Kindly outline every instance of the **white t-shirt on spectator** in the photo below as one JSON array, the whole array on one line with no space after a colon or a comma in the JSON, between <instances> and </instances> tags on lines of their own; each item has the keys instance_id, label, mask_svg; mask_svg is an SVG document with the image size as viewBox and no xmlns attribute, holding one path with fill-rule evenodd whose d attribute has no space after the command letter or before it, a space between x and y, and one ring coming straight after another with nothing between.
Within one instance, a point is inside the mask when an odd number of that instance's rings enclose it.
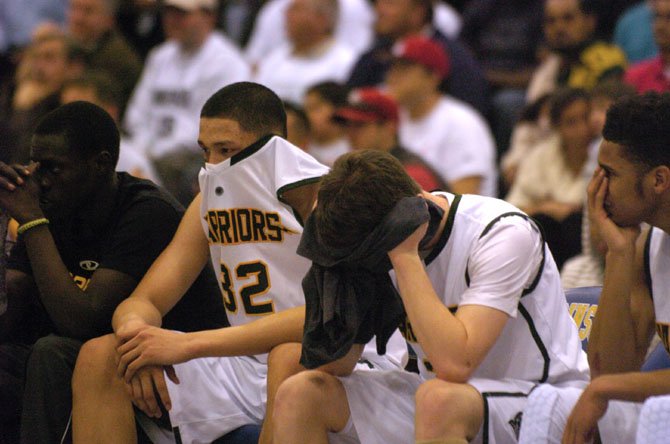
<instances>
[{"instance_id":1,"label":"white t-shirt on spectator","mask_svg":"<svg viewBox=\"0 0 670 444\"><path fill-rule=\"evenodd\" d=\"M209 97L223 86L250 78L250 70L237 47L225 37L217 32L213 32L198 51L185 53L176 41L168 41L158 46L150 52L139 82L134 91L126 111L124 126L130 135L127 141L130 147L144 153L150 158L157 158L184 148L195 151L199 150L197 143L201 108Z\"/></svg>"},{"instance_id":2,"label":"white t-shirt on spectator","mask_svg":"<svg viewBox=\"0 0 670 444\"><path fill-rule=\"evenodd\" d=\"M280 98L297 103L302 103L304 94L309 87L317 83L325 81L332 81L344 83L348 77L356 57L353 51L334 40L330 40L307 56L294 56L291 45L285 45L276 49L259 63L255 77L255 81L266 86L274 91Z\"/></svg>"},{"instance_id":3,"label":"white t-shirt on spectator","mask_svg":"<svg viewBox=\"0 0 670 444\"><path fill-rule=\"evenodd\" d=\"M268 0L258 13L248 44L245 49L245 57L252 66L258 66L276 47L288 44L285 25L285 13L292 0ZM366 0L339 0L339 8L338 21L335 31L335 39L343 45L348 47L357 55L368 49L373 39L373 28L374 14L371 4Z\"/></svg>"},{"instance_id":4,"label":"white t-shirt on spectator","mask_svg":"<svg viewBox=\"0 0 670 444\"><path fill-rule=\"evenodd\" d=\"M406 111L401 110L399 132L401 145L422 157L438 172L447 183L472 176L481 176L483 180L479 194L495 197L497 193L497 175L495 159L496 153L494 140L484 119L470 106L449 96L443 96L427 116L412 120Z\"/></svg>"}]
</instances>

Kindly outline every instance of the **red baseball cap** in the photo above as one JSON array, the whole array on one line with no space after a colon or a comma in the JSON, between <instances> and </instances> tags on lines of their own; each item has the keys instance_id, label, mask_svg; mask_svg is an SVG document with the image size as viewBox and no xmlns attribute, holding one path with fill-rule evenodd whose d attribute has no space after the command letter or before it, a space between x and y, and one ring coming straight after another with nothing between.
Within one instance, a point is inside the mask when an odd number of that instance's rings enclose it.
<instances>
[{"instance_id":1,"label":"red baseball cap","mask_svg":"<svg viewBox=\"0 0 670 444\"><path fill-rule=\"evenodd\" d=\"M442 45L428 38L420 36L413 36L398 42L393 46L392 51L393 56L397 59L406 60L423 66L439 75L441 78L445 78L449 72L449 60L446 52Z\"/></svg>"},{"instance_id":2,"label":"red baseball cap","mask_svg":"<svg viewBox=\"0 0 670 444\"><path fill-rule=\"evenodd\" d=\"M334 114L333 119L339 123L356 122L364 123L371 122L393 121L397 123L399 119L399 113L398 106L393 98L377 89L373 88L360 88L352 91L349 95L348 100L348 104L338 109Z\"/></svg>"}]
</instances>

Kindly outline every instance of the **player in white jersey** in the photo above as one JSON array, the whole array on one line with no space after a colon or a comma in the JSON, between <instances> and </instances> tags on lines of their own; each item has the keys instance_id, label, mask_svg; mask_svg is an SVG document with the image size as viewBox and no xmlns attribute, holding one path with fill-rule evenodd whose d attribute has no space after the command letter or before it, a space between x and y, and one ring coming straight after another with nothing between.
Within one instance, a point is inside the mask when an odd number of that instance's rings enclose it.
<instances>
[{"instance_id":1,"label":"player in white jersey","mask_svg":"<svg viewBox=\"0 0 670 444\"><path fill-rule=\"evenodd\" d=\"M670 322L670 299L667 294L670 278L670 156L670 94L649 93L619 99L608 111L598 158L599 167L594 174L588 189L590 223L597 227L607 245L605 276L597 314L590 334L588 352L592 381L584 391L565 390L543 385L532 394L522 424L521 441L527 443L588 443L598 430L603 444L634 442L641 403L648 398L670 394L670 369L642 373L640 370L655 329L668 350L668 326ZM640 234L641 222L647 222L653 228ZM657 420L667 422L670 418L661 414Z\"/></svg>"},{"instance_id":2,"label":"player in white jersey","mask_svg":"<svg viewBox=\"0 0 670 444\"><path fill-rule=\"evenodd\" d=\"M280 343L300 341L304 319L303 298L299 283L309 264L294 253L302 230L300 223L312 210L318 181L328 169L282 138L285 133L285 114L280 100L272 91L258 84L243 82L230 85L216 92L202 108L199 140L207 162L200 175L201 192L189 208L173 241L154 264L134 294L118 307L113 320L115 335L97 339L85 345L80 354L74 380L74 441L79 442L133 442L135 438L132 402L149 417L162 417L157 396L169 412L170 425L182 442L210 442L243 424L261 424L266 410L266 381L270 380L265 354ZM178 300L195 272L205 266L209 257L216 271L231 327L208 331L196 336L159 329L161 315ZM390 359L376 356L370 365L385 368L399 366L401 355ZM143 424L153 441L162 441L166 434L144 419ZM119 357L118 379L114 356L117 352ZM101 418L96 414L104 407L107 414Z\"/></svg>"},{"instance_id":3,"label":"player in white jersey","mask_svg":"<svg viewBox=\"0 0 670 444\"><path fill-rule=\"evenodd\" d=\"M340 379L320 370L305 371L286 380L278 391L275 407L276 442L346 442L405 444L409 442L515 442L526 396L539 383L548 381L571 386L584 386L589 373L573 321L569 318L557 268L537 226L524 214L506 202L488 197L423 192L390 155L372 151L360 151L342 156L322 181L316 207L307 226L313 226L324 247L341 248L348 244L369 243L371 226L385 226L392 220L387 236L394 236L393 226L408 213L426 213L426 202L443 210L437 231L428 231L424 223L409 236L405 233L388 253L407 318L401 330L418 358L420 374L399 371L377 372L356 371ZM345 360L358 353L354 346Z\"/></svg>"}]
</instances>

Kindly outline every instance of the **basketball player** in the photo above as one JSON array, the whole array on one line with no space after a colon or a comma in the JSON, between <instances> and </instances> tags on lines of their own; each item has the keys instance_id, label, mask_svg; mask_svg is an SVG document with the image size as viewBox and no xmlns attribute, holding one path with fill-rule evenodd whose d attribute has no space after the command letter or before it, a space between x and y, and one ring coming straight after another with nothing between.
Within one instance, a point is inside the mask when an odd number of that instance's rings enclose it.
<instances>
[{"instance_id":1,"label":"basketball player","mask_svg":"<svg viewBox=\"0 0 670 444\"><path fill-rule=\"evenodd\" d=\"M594 174L588 189L590 223L595 225L607 244L605 274L602 292L589 340L588 352L592 381L584 391L543 386L533 393L523 423L522 442L573 443L589 442L598 428L603 444L635 442L637 424L642 401L652 396L670 394L670 370L640 373L641 367L655 329L668 350L668 326L670 322L670 299L666 296L670 280L669 244L670 218L670 94L649 93L644 95L624 97L615 102L608 111L598 158L599 167ZM652 228L640 234L639 226L644 221Z\"/></svg>"},{"instance_id":2,"label":"basketball player","mask_svg":"<svg viewBox=\"0 0 670 444\"><path fill-rule=\"evenodd\" d=\"M289 443L361 442L366 444L421 443L515 442L526 396L540 381L583 386L589 374L575 326L568 314L557 268L537 226L516 208L501 200L473 195L457 195L441 192L429 193L420 189L394 157L378 151L358 151L342 156L322 181L315 210L306 225L304 238L309 238L313 229L317 234L317 248L338 248L369 243L373 237L398 236L396 229L404 221L408 232L388 252L397 286L407 317L402 333L417 355L420 374L399 371L371 372L356 370L348 377L338 378L322 370L307 370L286 380L279 389L275 403L275 442ZM439 228L426 236L428 223L422 223L437 207ZM361 351L355 346L344 359L349 359ZM308 296L308 318L311 309Z\"/></svg>"},{"instance_id":3,"label":"basketball player","mask_svg":"<svg viewBox=\"0 0 670 444\"><path fill-rule=\"evenodd\" d=\"M294 254L302 231L301 224L313 207L318 182L327 169L301 150L285 141L286 121L282 103L272 91L256 83L242 82L223 87L207 101L202 110L199 139L206 161L199 178L201 191L189 208L173 241L154 264L131 297L116 310L113 321L115 337L105 337L85 345L75 370L74 387L74 442L134 442L135 436L132 407L123 382L129 383L133 403L151 417L163 416L152 387L156 387L161 402L169 412L170 424L179 443L209 442L245 424L260 424L265 416L266 400L267 352L280 343L300 341L304 319L304 300L300 282L308 267L308 261ZM160 329L160 315L180 298L182 291L196 272L206 265L209 256L219 278L219 285L231 327L194 335ZM162 433L143 420L152 441L160 440ZM382 366L396 366L385 358L374 355L369 360ZM103 405L108 413L102 419L96 414ZM118 374L124 379L116 378L115 353L119 358Z\"/></svg>"}]
</instances>

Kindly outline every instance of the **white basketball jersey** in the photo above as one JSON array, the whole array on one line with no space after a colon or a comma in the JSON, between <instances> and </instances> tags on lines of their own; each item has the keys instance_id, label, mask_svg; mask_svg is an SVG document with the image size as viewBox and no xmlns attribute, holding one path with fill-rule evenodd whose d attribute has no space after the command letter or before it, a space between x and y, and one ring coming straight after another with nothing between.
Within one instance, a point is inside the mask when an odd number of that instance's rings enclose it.
<instances>
[{"instance_id":1,"label":"white basketball jersey","mask_svg":"<svg viewBox=\"0 0 670 444\"><path fill-rule=\"evenodd\" d=\"M670 283L670 237L662 230L658 228L652 227L647 240L645 251L645 267L648 287L653 299L657 332L663 343L665 348L670 352L670 348L668 332L670 324L670 297L668 297L668 286Z\"/></svg>"},{"instance_id":2,"label":"white basketball jersey","mask_svg":"<svg viewBox=\"0 0 670 444\"><path fill-rule=\"evenodd\" d=\"M230 324L234 326L253 321L259 317L305 304L301 282L310 265L310 261L295 254L302 232L302 226L292 208L281 200L283 193L292 188L317 181L329 170L304 152L278 136L267 136L229 159L216 165L207 164L201 171L199 177L202 200L201 213L202 225L209 242L212 265L215 270Z\"/></svg>"},{"instance_id":3,"label":"white basketball jersey","mask_svg":"<svg viewBox=\"0 0 670 444\"><path fill-rule=\"evenodd\" d=\"M569 315L557 268L546 245L540 244L541 235L535 226L515 207L501 200L475 195L456 196L446 193L435 193L445 196L450 204L447 224L434 252L425 260L427 273L439 298L453 313L461 305L481 305L504 311L510 316L497 341L473 375L477 378L496 379L509 378L522 380L553 383L568 380L588 380L588 365L580 344L576 327ZM523 269L501 272L516 246L496 231L510 225L522 226L522 232L530 231L535 238L533 244L538 257L523 258ZM430 364L412 331L408 321L401 330L416 353L421 375L427 379L435 377ZM488 242L487 259L494 259L489 263L475 252ZM522 283L512 283L515 275L525 276Z\"/></svg>"}]
</instances>

